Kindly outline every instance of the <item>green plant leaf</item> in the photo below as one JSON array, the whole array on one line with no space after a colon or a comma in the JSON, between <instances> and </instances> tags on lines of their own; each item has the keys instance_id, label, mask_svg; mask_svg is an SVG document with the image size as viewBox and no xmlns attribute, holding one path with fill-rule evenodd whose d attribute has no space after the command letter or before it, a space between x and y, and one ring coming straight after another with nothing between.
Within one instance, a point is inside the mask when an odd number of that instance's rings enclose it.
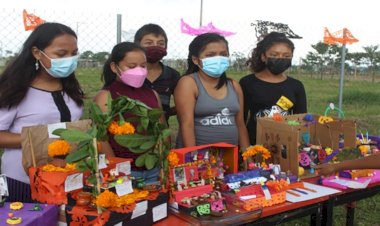
<instances>
[{"instance_id":1,"label":"green plant leaf","mask_svg":"<svg viewBox=\"0 0 380 226\"><path fill-rule=\"evenodd\" d=\"M94 185L98 184L97 183L96 175L90 175L88 178L88 182Z\"/></svg>"},{"instance_id":2,"label":"green plant leaf","mask_svg":"<svg viewBox=\"0 0 380 226\"><path fill-rule=\"evenodd\" d=\"M141 117L140 120L140 124L144 129L145 131L148 127L149 123L149 118L145 117Z\"/></svg>"},{"instance_id":3,"label":"green plant leaf","mask_svg":"<svg viewBox=\"0 0 380 226\"><path fill-rule=\"evenodd\" d=\"M148 154L142 154L144 155L140 155L136 160L135 164L137 167L141 167L145 165L145 159L147 155Z\"/></svg>"},{"instance_id":4,"label":"green plant leaf","mask_svg":"<svg viewBox=\"0 0 380 226\"><path fill-rule=\"evenodd\" d=\"M51 133L57 136L61 136L62 132L66 131L68 129L66 129L60 128L56 129Z\"/></svg>"},{"instance_id":5,"label":"green plant leaf","mask_svg":"<svg viewBox=\"0 0 380 226\"><path fill-rule=\"evenodd\" d=\"M165 139L171 136L171 129L165 129L161 131L161 132L163 139Z\"/></svg>"},{"instance_id":6,"label":"green plant leaf","mask_svg":"<svg viewBox=\"0 0 380 226\"><path fill-rule=\"evenodd\" d=\"M98 131L97 127L93 125L89 131L88 132L89 135L93 137L96 137L98 132Z\"/></svg>"},{"instance_id":7,"label":"green plant leaf","mask_svg":"<svg viewBox=\"0 0 380 226\"><path fill-rule=\"evenodd\" d=\"M146 158L145 159L145 167L149 170L155 167L155 166L158 161L158 159L156 155L151 154L147 154Z\"/></svg>"},{"instance_id":8,"label":"green plant leaf","mask_svg":"<svg viewBox=\"0 0 380 226\"><path fill-rule=\"evenodd\" d=\"M93 138L92 136L84 132L77 130L66 130L62 132L61 133L61 138L70 142L77 142L89 140L92 140Z\"/></svg>"},{"instance_id":9,"label":"green plant leaf","mask_svg":"<svg viewBox=\"0 0 380 226\"><path fill-rule=\"evenodd\" d=\"M131 134L127 135L115 135L114 138L117 143L125 147L129 148L133 148L141 146L144 143L150 141L154 139L154 136L143 135L137 134Z\"/></svg>"},{"instance_id":10,"label":"green plant leaf","mask_svg":"<svg viewBox=\"0 0 380 226\"><path fill-rule=\"evenodd\" d=\"M71 153L65 158L66 162L71 163L76 162L89 156L90 154L88 149L89 147L88 145L84 145L84 146L78 149L74 152Z\"/></svg>"},{"instance_id":11,"label":"green plant leaf","mask_svg":"<svg viewBox=\"0 0 380 226\"><path fill-rule=\"evenodd\" d=\"M164 112L160 109L158 108L154 108L156 109L153 109L149 111L148 112L148 116L151 121L159 121L160 118L163 113Z\"/></svg>"},{"instance_id":12,"label":"green plant leaf","mask_svg":"<svg viewBox=\"0 0 380 226\"><path fill-rule=\"evenodd\" d=\"M153 140L148 141L144 143L140 146L140 149L144 150L148 150L155 146L157 142L155 142L157 141L153 139Z\"/></svg>"},{"instance_id":13,"label":"green plant leaf","mask_svg":"<svg viewBox=\"0 0 380 226\"><path fill-rule=\"evenodd\" d=\"M81 172L87 171L91 169L88 168L88 165L83 161L79 161L81 162L76 163L76 169Z\"/></svg>"},{"instance_id":14,"label":"green plant leaf","mask_svg":"<svg viewBox=\"0 0 380 226\"><path fill-rule=\"evenodd\" d=\"M129 147L128 149L132 152L134 153L141 154L145 152L147 152L147 150L142 149L139 147L132 147L134 148Z\"/></svg>"}]
</instances>

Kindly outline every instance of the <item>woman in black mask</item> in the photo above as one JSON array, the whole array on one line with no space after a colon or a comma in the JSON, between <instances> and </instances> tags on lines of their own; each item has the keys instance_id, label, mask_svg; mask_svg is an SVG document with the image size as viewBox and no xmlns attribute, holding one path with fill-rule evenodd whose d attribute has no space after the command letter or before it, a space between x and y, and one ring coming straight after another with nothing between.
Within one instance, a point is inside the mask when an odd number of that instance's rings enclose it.
<instances>
[{"instance_id":1,"label":"woman in black mask","mask_svg":"<svg viewBox=\"0 0 380 226\"><path fill-rule=\"evenodd\" d=\"M306 96L304 86L299 80L286 76L284 72L290 67L293 55L294 45L291 40L286 37L284 33L272 32L262 39L253 50L251 55L247 62L247 64L253 73L243 77L240 81L244 96L244 117L246 122L251 144L256 144L256 118L266 116L272 117L274 113L278 113L282 115L305 113L307 112Z\"/></svg>"}]
</instances>

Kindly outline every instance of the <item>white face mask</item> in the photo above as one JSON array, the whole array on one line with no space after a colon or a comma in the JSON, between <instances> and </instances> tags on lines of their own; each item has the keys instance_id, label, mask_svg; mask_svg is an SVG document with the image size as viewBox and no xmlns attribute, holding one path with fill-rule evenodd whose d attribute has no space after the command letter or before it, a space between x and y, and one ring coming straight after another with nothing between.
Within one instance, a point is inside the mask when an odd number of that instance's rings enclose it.
<instances>
[{"instance_id":1,"label":"white face mask","mask_svg":"<svg viewBox=\"0 0 380 226\"><path fill-rule=\"evenodd\" d=\"M65 78L69 76L76 70L78 62L78 55L70 57L61 58L53 59L49 57L41 50L40 50L51 62L51 67L47 68L43 65L41 61L40 62L41 64L45 69L52 77L59 78Z\"/></svg>"}]
</instances>

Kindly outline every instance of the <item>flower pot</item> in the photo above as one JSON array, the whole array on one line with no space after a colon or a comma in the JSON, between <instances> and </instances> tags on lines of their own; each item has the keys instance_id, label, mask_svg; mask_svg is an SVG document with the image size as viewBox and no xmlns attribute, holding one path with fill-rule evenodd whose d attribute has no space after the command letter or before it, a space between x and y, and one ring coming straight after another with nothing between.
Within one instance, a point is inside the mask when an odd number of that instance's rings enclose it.
<instances>
[{"instance_id":1,"label":"flower pot","mask_svg":"<svg viewBox=\"0 0 380 226\"><path fill-rule=\"evenodd\" d=\"M77 193L76 196L77 200L76 198L76 205L81 206L86 206L90 204L92 200L92 194L89 192L82 192L84 191Z\"/></svg>"}]
</instances>

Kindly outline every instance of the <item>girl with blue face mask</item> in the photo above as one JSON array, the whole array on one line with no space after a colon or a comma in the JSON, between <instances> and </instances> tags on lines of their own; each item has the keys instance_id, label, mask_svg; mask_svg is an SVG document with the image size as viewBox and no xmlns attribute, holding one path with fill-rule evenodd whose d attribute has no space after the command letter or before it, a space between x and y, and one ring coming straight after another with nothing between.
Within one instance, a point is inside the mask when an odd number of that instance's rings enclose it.
<instances>
[{"instance_id":1,"label":"girl with blue face mask","mask_svg":"<svg viewBox=\"0 0 380 226\"><path fill-rule=\"evenodd\" d=\"M208 33L197 36L189 45L188 68L185 75L180 79L174 93L175 104L178 115L179 125L179 132L177 140L177 148L222 142L238 145L244 149L249 146L248 134L243 119L243 95L239 84L234 80L227 78L226 74L229 64L229 57L228 43L224 37L214 33Z\"/></svg>"},{"instance_id":2,"label":"girl with blue face mask","mask_svg":"<svg viewBox=\"0 0 380 226\"><path fill-rule=\"evenodd\" d=\"M1 172L6 175L9 193L8 201L32 202L30 191L29 179L22 165L21 136L21 128L41 124L49 124L79 120L82 115L83 105L83 92L75 76L74 72L77 66L78 50L76 33L70 28L60 23L45 23L36 28L26 40L21 51L12 62L8 64L0 76L0 148L4 149L1 161ZM53 164L59 165L65 162L53 162Z\"/></svg>"}]
</instances>

